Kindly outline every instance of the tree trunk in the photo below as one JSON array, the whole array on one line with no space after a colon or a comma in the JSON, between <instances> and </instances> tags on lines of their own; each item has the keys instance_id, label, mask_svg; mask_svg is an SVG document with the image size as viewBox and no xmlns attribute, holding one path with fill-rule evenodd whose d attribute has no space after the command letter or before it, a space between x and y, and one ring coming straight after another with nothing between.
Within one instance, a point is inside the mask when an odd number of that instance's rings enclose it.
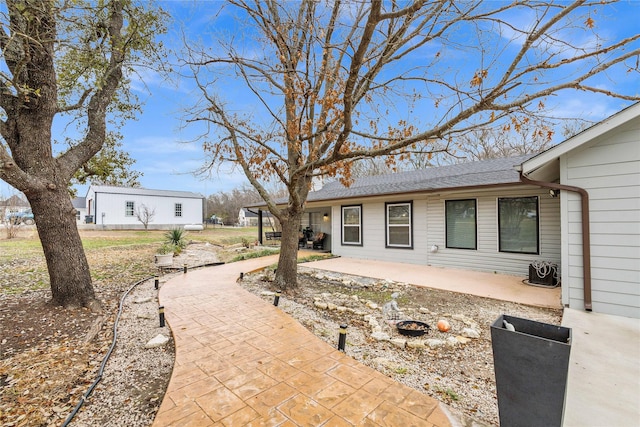
<instances>
[{"instance_id":1,"label":"tree trunk","mask_svg":"<svg viewBox=\"0 0 640 427\"><path fill-rule=\"evenodd\" d=\"M55 190L50 190L26 195L32 208L38 232L46 259L50 280L53 304L66 307L91 307L95 305L96 301L88 263L76 224L75 209L72 204L67 190L64 186Z\"/></svg>"},{"instance_id":2,"label":"tree trunk","mask_svg":"<svg viewBox=\"0 0 640 427\"><path fill-rule=\"evenodd\" d=\"M297 288L297 266L298 244L298 237L303 210L300 211L290 212L287 220L281 221L282 230L281 247L275 281L276 285L283 290Z\"/></svg>"}]
</instances>

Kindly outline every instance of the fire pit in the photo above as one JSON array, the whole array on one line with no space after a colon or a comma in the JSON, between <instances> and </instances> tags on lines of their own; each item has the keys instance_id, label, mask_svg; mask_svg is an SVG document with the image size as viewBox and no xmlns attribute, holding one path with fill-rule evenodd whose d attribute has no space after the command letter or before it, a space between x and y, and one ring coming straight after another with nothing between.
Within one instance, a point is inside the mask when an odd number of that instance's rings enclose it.
<instances>
[{"instance_id":1,"label":"fire pit","mask_svg":"<svg viewBox=\"0 0 640 427\"><path fill-rule=\"evenodd\" d=\"M418 321L408 320L397 322L396 326L400 334L407 336L420 336L429 332L430 326L426 323Z\"/></svg>"}]
</instances>

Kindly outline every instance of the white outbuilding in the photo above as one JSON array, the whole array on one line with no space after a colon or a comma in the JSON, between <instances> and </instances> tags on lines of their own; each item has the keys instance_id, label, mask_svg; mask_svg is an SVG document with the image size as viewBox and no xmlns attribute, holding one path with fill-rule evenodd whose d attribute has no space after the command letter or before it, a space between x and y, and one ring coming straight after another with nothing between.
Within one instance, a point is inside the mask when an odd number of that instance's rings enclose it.
<instances>
[{"instance_id":1,"label":"white outbuilding","mask_svg":"<svg viewBox=\"0 0 640 427\"><path fill-rule=\"evenodd\" d=\"M203 224L204 210L204 196L193 192L93 185L87 190L85 223L111 229L139 229L144 228L143 220L147 219L149 229L167 229L178 226L199 225Z\"/></svg>"}]
</instances>

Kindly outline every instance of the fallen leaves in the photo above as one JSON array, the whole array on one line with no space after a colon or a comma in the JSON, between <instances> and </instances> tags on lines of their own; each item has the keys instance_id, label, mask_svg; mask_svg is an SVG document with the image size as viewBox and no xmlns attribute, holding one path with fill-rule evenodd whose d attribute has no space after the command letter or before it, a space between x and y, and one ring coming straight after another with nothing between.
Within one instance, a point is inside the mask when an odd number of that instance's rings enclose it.
<instances>
[{"instance_id":1,"label":"fallen leaves","mask_svg":"<svg viewBox=\"0 0 640 427\"><path fill-rule=\"evenodd\" d=\"M87 257L91 266L97 296L103 302L106 318L92 340L85 343L85 337L101 313L95 313L88 309L66 309L49 305L50 294L43 256L37 253L0 263L0 383L0 425L8 427L37 426L59 426L72 410L95 378L101 362L111 342L114 313L122 293L131 283L154 274L153 247L141 245L117 250L109 248L87 251Z\"/></svg>"}]
</instances>

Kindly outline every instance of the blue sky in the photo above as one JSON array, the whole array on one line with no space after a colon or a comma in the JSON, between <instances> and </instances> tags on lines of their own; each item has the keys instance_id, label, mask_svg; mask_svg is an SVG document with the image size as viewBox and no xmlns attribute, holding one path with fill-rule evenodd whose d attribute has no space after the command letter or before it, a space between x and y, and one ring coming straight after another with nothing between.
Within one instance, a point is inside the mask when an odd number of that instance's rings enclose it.
<instances>
[{"instance_id":1,"label":"blue sky","mask_svg":"<svg viewBox=\"0 0 640 427\"><path fill-rule=\"evenodd\" d=\"M142 76L144 86L141 81L134 82L140 97L144 101L143 112L136 121L131 121L122 129L124 148L136 161L134 168L144 174L140 180L143 187L148 188L191 191L208 195L222 191L227 191L249 184L242 172L231 167L223 168L218 172L214 171L209 179L195 178L192 173L203 164L204 154L199 144L186 142L194 138L198 132L193 128L182 129L183 108L190 105L198 94L189 80L185 79L166 82L154 73L148 72ZM199 2L196 6L193 1L160 1L161 5L177 20L170 27L164 42L173 47L178 47L180 22L184 22L188 31L206 41L208 34L207 24L210 14L220 6L220 1ZM565 92L552 98L554 112L559 116L576 116L593 121L598 121L624 108L630 102L582 93ZM613 39L620 39L640 31L640 1L635 1L619 3L608 9L606 16L595 16L598 34ZM603 76L602 84L634 88L637 95L640 87L636 74L618 76L614 75ZM242 95L241 88L232 84L221 85L221 95L230 98ZM15 191L5 183L0 181L0 196L8 196ZM78 195L83 196L87 189L78 186Z\"/></svg>"}]
</instances>

